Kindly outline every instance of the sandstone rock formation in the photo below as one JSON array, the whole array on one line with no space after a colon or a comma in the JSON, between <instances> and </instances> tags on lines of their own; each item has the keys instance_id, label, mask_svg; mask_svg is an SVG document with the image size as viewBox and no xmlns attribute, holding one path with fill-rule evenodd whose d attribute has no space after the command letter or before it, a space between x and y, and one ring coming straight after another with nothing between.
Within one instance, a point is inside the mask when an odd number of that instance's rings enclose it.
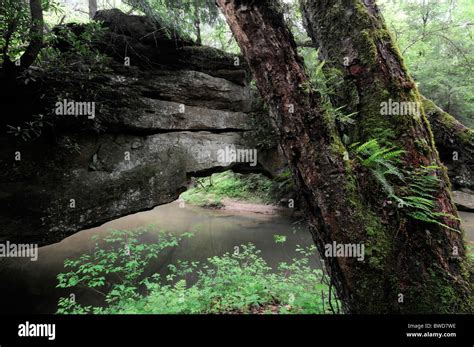
<instances>
[{"instance_id":1,"label":"sandstone rock formation","mask_svg":"<svg viewBox=\"0 0 474 347\"><path fill-rule=\"evenodd\" d=\"M155 40L143 39L152 27L148 19L135 16L127 16L116 10L97 12L108 27L107 37L114 39L98 46L101 51L115 59L107 64L108 71L94 74L75 72L72 80L50 75L40 76L44 83L40 89L43 96L40 109L46 116L54 107L55 102L63 99L95 102L95 118L62 116L54 118L54 132L26 142L5 134L0 137L0 220L1 226L0 241L36 242L42 245L56 242L80 230L101 224L118 217L148 209L176 200L193 175L204 175L230 168L240 171L264 172L268 174L282 166L276 149L266 148L258 161L263 164L252 168L248 163L223 163L218 160L218 151L230 146L234 148L253 148L258 145L255 116L263 111L255 93L247 84L248 73L243 65L235 66L233 57L211 48L192 46L192 42L185 42L186 50L169 38L159 37L159 45L155 47ZM142 47L150 59L137 55L132 57L130 67L124 67L121 55L114 54L121 42ZM212 64L203 59L212 55Z\"/></svg>"}]
</instances>

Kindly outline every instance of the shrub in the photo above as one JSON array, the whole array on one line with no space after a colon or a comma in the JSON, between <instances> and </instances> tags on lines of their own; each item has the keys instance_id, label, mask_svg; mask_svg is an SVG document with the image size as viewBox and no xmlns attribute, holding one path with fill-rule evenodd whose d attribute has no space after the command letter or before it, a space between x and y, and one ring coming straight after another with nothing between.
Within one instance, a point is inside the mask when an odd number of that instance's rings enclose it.
<instances>
[{"instance_id":1,"label":"shrub","mask_svg":"<svg viewBox=\"0 0 474 347\"><path fill-rule=\"evenodd\" d=\"M65 266L70 272L58 274L59 288L71 288L82 287L94 292L100 292L104 297L104 306L84 306L69 297L60 298L57 312L61 314L83 314L87 313L104 314L160 314L237 313L329 313L327 279L321 270L312 268L309 264L310 258L315 255L315 247L297 248L297 256L289 262L280 263L277 269L272 269L261 256L260 251L251 243L236 248L234 252L212 257L204 263L178 261L177 265L169 264L170 274L163 279L159 274L144 276L144 270L152 259L156 258L164 249L178 245L180 239L160 231L158 243L150 244L139 243L139 235L147 230L131 231L115 231L104 239L104 248L97 243L92 255L85 254L75 259L65 260ZM192 285L189 280L190 275L198 279ZM332 303L338 303L333 297Z\"/></svg>"}]
</instances>

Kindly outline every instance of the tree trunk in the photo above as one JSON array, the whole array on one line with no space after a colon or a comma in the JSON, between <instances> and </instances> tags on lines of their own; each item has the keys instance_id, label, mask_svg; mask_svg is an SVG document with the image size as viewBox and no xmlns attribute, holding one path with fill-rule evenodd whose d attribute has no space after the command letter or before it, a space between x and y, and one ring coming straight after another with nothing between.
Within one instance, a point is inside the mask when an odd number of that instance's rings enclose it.
<instances>
[{"instance_id":1,"label":"tree trunk","mask_svg":"<svg viewBox=\"0 0 474 347\"><path fill-rule=\"evenodd\" d=\"M44 24L42 7L41 0L30 0L31 21L30 36L30 42L26 50L20 59L21 68L26 69L32 64L33 64L41 49L43 44L43 28Z\"/></svg>"},{"instance_id":2,"label":"tree trunk","mask_svg":"<svg viewBox=\"0 0 474 347\"><path fill-rule=\"evenodd\" d=\"M433 101L421 96L424 109L430 123L435 141L436 147L439 153L441 161L448 167L449 176L453 185L456 189L466 189L474 190L474 131L462 124L449 114L437 106Z\"/></svg>"},{"instance_id":3,"label":"tree trunk","mask_svg":"<svg viewBox=\"0 0 474 347\"><path fill-rule=\"evenodd\" d=\"M194 3L194 24L196 32L196 43L197 45L201 45L202 44L201 29L201 25L200 14L199 12L200 8L198 0L195 0Z\"/></svg>"},{"instance_id":4,"label":"tree trunk","mask_svg":"<svg viewBox=\"0 0 474 347\"><path fill-rule=\"evenodd\" d=\"M316 48L321 46L320 55L326 62L326 71L340 77L333 86L337 93L332 99L336 107L345 106L344 110L348 113L357 112L362 117L369 122L367 115L376 114L380 106L380 100L394 97L392 93L374 99L372 93L385 93L392 88L393 83L383 78L378 78L376 88L371 83L375 78L369 78L361 71L368 70L383 70L382 61L378 60L378 66L370 63L370 47L378 49L372 44L377 41L383 41L385 46L378 51L381 57L387 49L393 51L392 56L386 59L396 59L396 63L404 69L403 63L393 39L385 26L381 17L376 9L370 10L371 16L360 1L320 1L316 5L315 1L300 0L303 16L304 25L312 41L312 45ZM448 166L451 179L457 189L463 188L474 189L474 155L473 132L456 120L450 115L439 108L431 101L421 96L421 101L431 126L436 147L440 153L441 161ZM359 121L351 133L355 140L364 131L373 130L372 124L365 124ZM335 6L339 6L338 16L332 12ZM376 41L363 38L373 35ZM365 22L359 22L358 18L365 18ZM409 81L404 83L408 86L413 82ZM361 139L373 136L368 134ZM394 82L399 85L399 80Z\"/></svg>"},{"instance_id":5,"label":"tree trunk","mask_svg":"<svg viewBox=\"0 0 474 347\"><path fill-rule=\"evenodd\" d=\"M90 19L93 19L98 9L97 0L89 0L89 15Z\"/></svg>"},{"instance_id":6,"label":"tree trunk","mask_svg":"<svg viewBox=\"0 0 474 347\"><path fill-rule=\"evenodd\" d=\"M431 125L435 147L429 144L435 154L434 148L438 149L442 160L448 167L452 181L458 189L466 188L473 189L474 175L473 132L457 121L450 115L439 108L431 101L420 95L407 71L395 42L387 28L374 1L366 1L367 5L359 0L328 0L322 1L300 0L304 25L315 46L320 47L320 55L326 62L326 70L334 76L342 76L342 84L335 86L337 93L332 99L337 108L343 106L347 113L357 112L358 116L356 126L349 130L354 141L362 141L379 136L378 132L385 132L388 121L400 122L394 117L382 117L379 112L381 103L390 99L397 101L411 101L419 103L427 117L422 119L428 136L424 138L430 142L429 121ZM414 136L405 132L405 127L394 126L400 130L394 136ZM415 141L407 140L420 147L422 139L417 137Z\"/></svg>"},{"instance_id":7,"label":"tree trunk","mask_svg":"<svg viewBox=\"0 0 474 347\"><path fill-rule=\"evenodd\" d=\"M399 213L396 206L387 202L387 197L373 189L374 184L368 172L356 160L348 157L348 151L343 144L334 119L319 94L312 88L301 59L297 54L295 41L284 22L282 13L274 1L230 0L217 0L218 4L225 16L249 64L262 96L270 108L272 119L279 131L279 140L305 204L305 210L312 235L321 254L325 254L325 247L332 244L347 245L364 244L366 257L362 262L353 257L326 257L327 268L345 311L355 313L424 312L460 312L469 310L470 289L464 262L465 252L461 234L452 230L459 229L459 222L448 219L442 221L452 229L409 218ZM376 138L376 128L387 128L396 133L399 146L405 150L404 165L412 168L438 161L433 145L428 124L423 116L421 120L414 120L409 117L386 120L376 116L364 118L359 138ZM388 53L386 47L382 47L383 69L366 82L360 81L364 86L381 78L386 79L401 79L394 90L406 97L414 97L417 92L403 69ZM444 174L437 195L437 211L456 214L450 198L447 181ZM423 153L413 143L417 138L424 143ZM339 8L328 8L328 13L338 12ZM373 67L378 63L375 56L370 62ZM367 72L355 67L354 74ZM324 28L326 36L333 29L329 27ZM454 245L458 251L459 256L453 256ZM331 20L339 21L340 12ZM379 105L374 113L379 114ZM367 39L373 39L368 32Z\"/></svg>"}]
</instances>

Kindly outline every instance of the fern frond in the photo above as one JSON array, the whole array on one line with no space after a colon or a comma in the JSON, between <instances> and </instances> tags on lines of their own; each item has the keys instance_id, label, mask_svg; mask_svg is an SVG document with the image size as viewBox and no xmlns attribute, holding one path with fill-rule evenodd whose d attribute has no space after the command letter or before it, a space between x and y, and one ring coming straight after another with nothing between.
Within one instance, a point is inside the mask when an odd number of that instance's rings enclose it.
<instances>
[{"instance_id":1,"label":"fern frond","mask_svg":"<svg viewBox=\"0 0 474 347\"><path fill-rule=\"evenodd\" d=\"M369 169L375 179L390 198L394 199L407 215L411 218L419 220L428 223L433 223L458 232L460 232L442 223L439 219L446 218L457 219L456 217L445 213L435 212L436 206L436 199L434 195L440 184L440 180L437 175L439 167L435 165L425 166L414 169L402 171L399 167L401 157L405 151L391 147L381 146L375 138L362 144L357 143L350 147L354 148L361 163L365 167ZM396 177L406 185L395 187L392 183L390 179ZM398 196L401 192L404 195Z\"/></svg>"},{"instance_id":2,"label":"fern frond","mask_svg":"<svg viewBox=\"0 0 474 347\"><path fill-rule=\"evenodd\" d=\"M420 220L424 222L436 224L450 230L454 231L461 234L460 230L455 229L443 223L442 223L435 219L430 217L430 215L422 212L416 211L417 212L412 212L408 214L411 217L415 219Z\"/></svg>"},{"instance_id":3,"label":"fern frond","mask_svg":"<svg viewBox=\"0 0 474 347\"><path fill-rule=\"evenodd\" d=\"M406 152L407 151L401 150L394 150L396 151L391 151L383 155L383 159L385 160L389 160L396 159L398 160L402 154Z\"/></svg>"},{"instance_id":4,"label":"fern frond","mask_svg":"<svg viewBox=\"0 0 474 347\"><path fill-rule=\"evenodd\" d=\"M459 221L461 221L461 219L451 214L442 212L433 212L432 215L439 217L443 217L454 220Z\"/></svg>"},{"instance_id":5,"label":"fern frond","mask_svg":"<svg viewBox=\"0 0 474 347\"><path fill-rule=\"evenodd\" d=\"M388 149L378 149L378 150L371 154L370 155L369 157L364 160L363 160L362 164L365 166L370 166L380 158L386 153L390 150Z\"/></svg>"},{"instance_id":6,"label":"fern frond","mask_svg":"<svg viewBox=\"0 0 474 347\"><path fill-rule=\"evenodd\" d=\"M395 166L389 162L382 162L381 165L385 167L388 170L384 171L384 175L393 175L395 176L402 181L404 181L404 177L405 178L402 172Z\"/></svg>"},{"instance_id":7,"label":"fern frond","mask_svg":"<svg viewBox=\"0 0 474 347\"><path fill-rule=\"evenodd\" d=\"M385 176L380 172L376 170L371 170L371 171L378 182L386 192L390 195L394 195L394 189L387 180Z\"/></svg>"},{"instance_id":8,"label":"fern frond","mask_svg":"<svg viewBox=\"0 0 474 347\"><path fill-rule=\"evenodd\" d=\"M357 153L361 153L370 148L374 149L375 147L376 149L380 148L378 144L376 139L372 139L367 142L364 143L358 147L357 147L356 151Z\"/></svg>"},{"instance_id":9,"label":"fern frond","mask_svg":"<svg viewBox=\"0 0 474 347\"><path fill-rule=\"evenodd\" d=\"M408 197L403 197L403 198L406 202L411 203L411 206L418 209L429 209L429 210L435 207L435 204L433 200L428 199L418 196L406 196Z\"/></svg>"}]
</instances>

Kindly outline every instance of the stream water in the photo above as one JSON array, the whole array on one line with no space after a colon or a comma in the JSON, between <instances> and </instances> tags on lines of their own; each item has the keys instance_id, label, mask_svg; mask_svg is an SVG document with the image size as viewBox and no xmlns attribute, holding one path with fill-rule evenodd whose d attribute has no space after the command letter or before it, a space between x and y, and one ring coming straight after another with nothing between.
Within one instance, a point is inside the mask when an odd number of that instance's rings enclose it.
<instances>
[{"instance_id":1,"label":"stream water","mask_svg":"<svg viewBox=\"0 0 474 347\"><path fill-rule=\"evenodd\" d=\"M194 232L194 237L183 239L179 246L159 256L151 265L149 271L165 275L169 272L166 265L176 263L177 260L204 261L209 257L235 251L234 247L251 242L262 252L262 256L272 268L284 261L289 261L296 253L297 245L308 246L312 244L312 239L304 224L297 219L281 214L266 214L205 209L188 205L180 209L178 202L157 207L153 210L124 217L105 224L99 227L79 232L56 244L39 248L37 262L28 259L10 258L0 260L0 313L55 313L59 297L69 295L70 290L54 288L57 284L56 275L64 270L63 263L66 258L73 258L91 251L95 243L90 238L95 235L104 236L112 229L129 230L154 224L158 228L163 229L176 235L186 232ZM85 304L100 304L100 298L89 291L75 289L74 293L78 302ZM275 244L274 235L286 235L286 243ZM145 241L153 242L156 238L143 236ZM320 266L315 258L311 266Z\"/></svg>"},{"instance_id":2,"label":"stream water","mask_svg":"<svg viewBox=\"0 0 474 347\"><path fill-rule=\"evenodd\" d=\"M58 243L40 248L37 261L16 258L0 259L0 313L55 313L59 297L69 295L69 290L55 288L57 283L56 275L64 270L63 263L65 259L91 252L94 242L90 241L93 235L105 236L111 229L134 229L152 224L176 235L186 232L194 232L194 237L183 240L179 246L157 258L151 265L151 272L157 272L163 275L167 274L167 264L175 264L177 260L204 261L209 257L233 251L234 247L251 242L262 251L262 256L272 268L282 261L288 261L294 256L297 245L308 246L312 244L312 239L305 225L297 219L281 214L262 214L247 212L212 210L191 206L180 208L177 202L161 206L150 211L138 213L109 222L99 227L79 232ZM474 240L474 213L461 212L467 239L472 245ZM101 299L89 291L76 289L74 293L78 302L85 304L99 304ZM286 243L275 244L274 235L286 235ZM319 261L315 258L310 266L319 267Z\"/></svg>"}]
</instances>

